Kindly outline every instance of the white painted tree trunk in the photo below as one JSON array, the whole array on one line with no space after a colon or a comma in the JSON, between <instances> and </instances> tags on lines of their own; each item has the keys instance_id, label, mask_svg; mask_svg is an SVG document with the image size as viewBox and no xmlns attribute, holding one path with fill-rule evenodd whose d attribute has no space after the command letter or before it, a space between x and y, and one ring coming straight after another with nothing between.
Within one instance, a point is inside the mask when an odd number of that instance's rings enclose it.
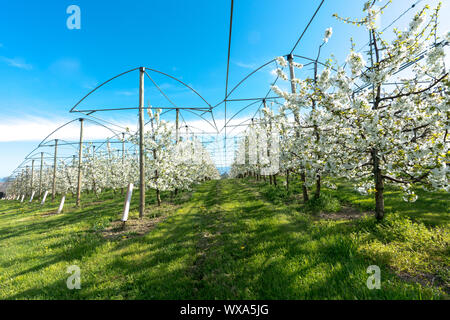
<instances>
[{"instance_id":1,"label":"white painted tree trunk","mask_svg":"<svg viewBox=\"0 0 450 320\"><path fill-rule=\"evenodd\" d=\"M43 198L41 202L41 204L42 206L45 202L46 198L48 194L48 190L46 190L44 194Z\"/></svg>"},{"instance_id":2,"label":"white painted tree trunk","mask_svg":"<svg viewBox=\"0 0 450 320\"><path fill-rule=\"evenodd\" d=\"M24 199L25 195L22 195L20 203L21 202L22 203Z\"/></svg>"},{"instance_id":3,"label":"white painted tree trunk","mask_svg":"<svg viewBox=\"0 0 450 320\"><path fill-rule=\"evenodd\" d=\"M128 219L129 210L130 206L131 199L133 188L133 184L131 183L129 183L126 196L123 213L121 221L126 222Z\"/></svg>"},{"instance_id":4,"label":"white painted tree trunk","mask_svg":"<svg viewBox=\"0 0 450 320\"><path fill-rule=\"evenodd\" d=\"M63 195L61 201L57 212L58 214L62 212L65 200L65 195Z\"/></svg>"},{"instance_id":5,"label":"white painted tree trunk","mask_svg":"<svg viewBox=\"0 0 450 320\"><path fill-rule=\"evenodd\" d=\"M33 191L30 198L29 203L31 203L34 197L35 193L35 191Z\"/></svg>"}]
</instances>

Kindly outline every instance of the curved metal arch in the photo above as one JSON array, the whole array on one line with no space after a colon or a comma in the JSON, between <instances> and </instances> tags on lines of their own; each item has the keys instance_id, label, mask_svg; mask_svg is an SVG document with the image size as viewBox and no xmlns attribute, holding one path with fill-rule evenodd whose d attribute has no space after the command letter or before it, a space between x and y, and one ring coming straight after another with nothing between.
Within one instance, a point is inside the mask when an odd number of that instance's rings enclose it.
<instances>
[{"instance_id":1,"label":"curved metal arch","mask_svg":"<svg viewBox=\"0 0 450 320\"><path fill-rule=\"evenodd\" d=\"M177 108L177 106L164 92L159 86L150 76L145 70L144 72L149 79L150 79L153 84L158 90L169 102L171 104L175 107Z\"/></svg>"},{"instance_id":2,"label":"curved metal arch","mask_svg":"<svg viewBox=\"0 0 450 320\"><path fill-rule=\"evenodd\" d=\"M73 122L78 120L79 122L80 118L75 118L77 119L74 119L62 125L53 131L42 140L36 149L44 145L42 144L52 135L56 132L64 127L69 124ZM34 152L34 151L35 150L31 151Z\"/></svg>"},{"instance_id":3,"label":"curved metal arch","mask_svg":"<svg viewBox=\"0 0 450 320\"><path fill-rule=\"evenodd\" d=\"M58 141L63 142L58 144L59 146L68 145L73 148L77 151L78 150L74 145L79 143L77 142L72 143L63 139L58 139ZM55 145L49 145L44 143L44 144L38 146L38 148L41 147L52 147ZM47 141L50 143L52 140Z\"/></svg>"},{"instance_id":4,"label":"curved metal arch","mask_svg":"<svg viewBox=\"0 0 450 320\"><path fill-rule=\"evenodd\" d=\"M70 124L75 121L79 121L82 119L103 127L107 129L113 133L114 135L119 134L112 129L108 127L97 121L87 118L76 118L60 126L44 138L40 143L31 153L27 155L27 157L33 152L39 148L41 147L48 146L43 143L52 135L61 129L69 124ZM62 140L60 141L66 141L64 140L60 139Z\"/></svg>"},{"instance_id":5,"label":"curved metal arch","mask_svg":"<svg viewBox=\"0 0 450 320\"><path fill-rule=\"evenodd\" d=\"M212 108L214 108L221 104L222 103L231 95L234 90L238 88L241 84L258 71L273 62L277 60L276 59L272 59L251 72L247 75L235 86L230 90L224 100L219 103Z\"/></svg>"},{"instance_id":6,"label":"curved metal arch","mask_svg":"<svg viewBox=\"0 0 450 320\"><path fill-rule=\"evenodd\" d=\"M182 81L168 74L158 70L150 68L145 67L145 69L154 72L164 75L180 83L188 88L201 98L209 107L210 108L212 108L210 104L194 89L193 88Z\"/></svg>"},{"instance_id":7,"label":"curved metal arch","mask_svg":"<svg viewBox=\"0 0 450 320\"><path fill-rule=\"evenodd\" d=\"M235 127L230 130L229 135L231 135L231 134L235 129L243 124L248 121L250 121L254 119L254 118L255 117L251 118L245 120L240 123ZM251 124L246 125L248 126Z\"/></svg>"},{"instance_id":8,"label":"curved metal arch","mask_svg":"<svg viewBox=\"0 0 450 320\"><path fill-rule=\"evenodd\" d=\"M228 124L231 120L241 112L248 108L249 107L260 102L260 100L264 100L264 98L262 98L259 100L255 100L257 101L252 102L244 107L242 108L237 112L230 118L228 120L225 124L223 128L219 131L221 132Z\"/></svg>"},{"instance_id":9,"label":"curved metal arch","mask_svg":"<svg viewBox=\"0 0 450 320\"><path fill-rule=\"evenodd\" d=\"M105 120L98 117L94 116L91 114L86 112L80 111L79 112L87 116L88 117L90 117L102 122L104 122L112 126L113 126L123 129L121 130L126 130L126 127L121 126L110 121Z\"/></svg>"},{"instance_id":10,"label":"curved metal arch","mask_svg":"<svg viewBox=\"0 0 450 320\"><path fill-rule=\"evenodd\" d=\"M203 117L203 115L200 115L192 111L192 110L187 109L184 111L187 111L194 114L195 115L199 117L208 123L211 127L217 131L217 127L216 127L208 120ZM209 112L212 114L212 111ZM180 113L181 115L181 110Z\"/></svg>"},{"instance_id":11,"label":"curved metal arch","mask_svg":"<svg viewBox=\"0 0 450 320\"><path fill-rule=\"evenodd\" d=\"M187 109L183 109L183 111L187 111L199 117L203 120L207 122L208 124L212 126L212 128L218 131L217 127L213 125L210 121L203 117L203 114L206 113L211 113L211 114L213 118L213 114L212 111L208 111L203 113L200 115L191 110ZM175 109L172 109L164 111L160 114L160 117L165 114L169 112L175 111ZM148 124L149 124L151 120L148 121L144 123L144 127ZM136 135L138 131L137 129L137 131L132 135ZM180 109L180 113L181 115L181 111Z\"/></svg>"},{"instance_id":12,"label":"curved metal arch","mask_svg":"<svg viewBox=\"0 0 450 320\"><path fill-rule=\"evenodd\" d=\"M113 133L113 136L106 138L104 142L103 142L98 146L95 148L99 148L112 139L115 138L124 133L125 132L115 132L110 128L98 122L91 119L86 119L85 117L85 119L90 121L103 127L109 130Z\"/></svg>"},{"instance_id":13,"label":"curved metal arch","mask_svg":"<svg viewBox=\"0 0 450 320\"><path fill-rule=\"evenodd\" d=\"M160 92L175 108L179 108L164 92L158 85L150 76L146 71L144 71L147 76L152 82ZM201 116L205 113L210 112L212 111L206 111L204 112L200 115L188 109L185 109L185 110L190 112L197 116L198 116L205 121L215 129L217 130L209 121ZM181 109L180 111L179 110L180 114L182 117ZM206 101L205 99L204 101L211 107ZM186 122L182 116L184 122L186 123ZM147 121L146 125L148 123ZM203 99L201 96L200 97Z\"/></svg>"},{"instance_id":14,"label":"curved metal arch","mask_svg":"<svg viewBox=\"0 0 450 320\"><path fill-rule=\"evenodd\" d=\"M79 112L76 110L74 110L78 105L90 95L98 89L104 85L117 78L128 73L139 69L139 67L137 67L124 72L117 75L104 82L92 90L87 94L73 106L69 112Z\"/></svg>"},{"instance_id":15,"label":"curved metal arch","mask_svg":"<svg viewBox=\"0 0 450 320\"><path fill-rule=\"evenodd\" d=\"M25 159L25 160L29 159L27 160L35 160L39 158L33 159L33 157L41 156L40 155L40 151L39 153L35 153L31 155L28 155ZM54 155L47 152L41 152L43 153L50 156L52 156Z\"/></svg>"},{"instance_id":16,"label":"curved metal arch","mask_svg":"<svg viewBox=\"0 0 450 320\"><path fill-rule=\"evenodd\" d=\"M97 121L91 119L85 118L82 119L89 121L93 123L101 126L107 129L113 133L113 135L115 135L123 133L121 130L121 132L117 132L105 125Z\"/></svg>"},{"instance_id":17,"label":"curved metal arch","mask_svg":"<svg viewBox=\"0 0 450 320\"><path fill-rule=\"evenodd\" d=\"M97 145L95 149L97 150L94 152L98 152L101 147L105 145L105 144L109 142L113 139L114 139L114 136L110 137L109 137L105 139L105 141L98 145Z\"/></svg>"},{"instance_id":18,"label":"curved metal arch","mask_svg":"<svg viewBox=\"0 0 450 320\"><path fill-rule=\"evenodd\" d=\"M277 59L273 59L263 64L251 72L247 75L234 87L230 90L226 98L217 104L212 108L214 108L225 102L232 92L236 89L244 82L254 74L258 71L265 67L276 60ZM293 56L303 59L308 60L312 62L316 62L316 61L316 59L314 59L307 57L299 55L294 54ZM333 71L337 72L338 71L334 68L325 64L325 63L318 61L317 62L323 66L328 67L330 67ZM288 55L284 55L282 56L286 56Z\"/></svg>"},{"instance_id":19,"label":"curved metal arch","mask_svg":"<svg viewBox=\"0 0 450 320\"><path fill-rule=\"evenodd\" d=\"M309 58L304 56L294 54L293 56L296 57L303 59L308 60L312 62L316 62L316 59ZM332 70L336 72L338 71L334 68L330 66L325 64L325 63L318 61L317 62L317 63L323 66L328 67Z\"/></svg>"}]
</instances>

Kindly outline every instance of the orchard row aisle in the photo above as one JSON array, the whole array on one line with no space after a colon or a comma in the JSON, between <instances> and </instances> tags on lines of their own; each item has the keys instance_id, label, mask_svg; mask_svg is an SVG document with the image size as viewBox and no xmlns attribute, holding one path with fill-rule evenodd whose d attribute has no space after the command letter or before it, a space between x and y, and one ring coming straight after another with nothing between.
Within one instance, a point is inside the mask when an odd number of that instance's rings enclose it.
<instances>
[{"instance_id":1,"label":"orchard row aisle","mask_svg":"<svg viewBox=\"0 0 450 320\"><path fill-rule=\"evenodd\" d=\"M40 209L37 204L19 205L4 201L0 207L0 299L41 298L50 299L292 299L432 298L440 296L435 290L401 279L388 266L388 259L361 250L363 242L355 235L360 228L351 220L328 221L302 212L303 208L300 204L274 204L263 193L262 183L246 179L225 179L205 182L197 186L192 194L185 194L178 204L165 208L168 213L152 220L153 226L142 236L132 229L115 237L104 235L118 219L122 201L121 197L110 192L78 209L69 202L67 211L61 214L49 214L54 208L49 204ZM382 290L369 290L366 284L369 276L366 272L369 265L380 265ZM67 268L72 265L80 267L81 289L69 290L66 284L68 277ZM131 221L139 221L137 210L138 196L133 195Z\"/></svg>"}]
</instances>

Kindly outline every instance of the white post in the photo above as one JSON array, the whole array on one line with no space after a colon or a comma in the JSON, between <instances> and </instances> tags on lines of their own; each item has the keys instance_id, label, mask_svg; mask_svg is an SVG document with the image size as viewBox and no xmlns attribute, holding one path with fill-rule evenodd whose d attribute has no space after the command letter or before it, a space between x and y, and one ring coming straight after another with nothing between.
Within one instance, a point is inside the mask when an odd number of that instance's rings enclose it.
<instances>
[{"instance_id":1,"label":"white post","mask_svg":"<svg viewBox=\"0 0 450 320\"><path fill-rule=\"evenodd\" d=\"M125 200L124 208L123 213L121 220L122 221L125 223L127 221L129 212L130 204L133 188L133 183L129 183Z\"/></svg>"},{"instance_id":2,"label":"white post","mask_svg":"<svg viewBox=\"0 0 450 320\"><path fill-rule=\"evenodd\" d=\"M63 195L61 201L57 212L58 214L61 213L64 205L65 199L65 195Z\"/></svg>"},{"instance_id":3,"label":"white post","mask_svg":"<svg viewBox=\"0 0 450 320\"><path fill-rule=\"evenodd\" d=\"M46 190L44 194L43 198L41 202L41 204L42 206L45 202L46 198L48 194L48 190Z\"/></svg>"},{"instance_id":4,"label":"white post","mask_svg":"<svg viewBox=\"0 0 450 320\"><path fill-rule=\"evenodd\" d=\"M35 190L34 192L33 190L30 198L29 203L31 203L35 194Z\"/></svg>"},{"instance_id":5,"label":"white post","mask_svg":"<svg viewBox=\"0 0 450 320\"><path fill-rule=\"evenodd\" d=\"M20 200L21 204L24 200L25 195L23 194L21 198L21 202Z\"/></svg>"}]
</instances>

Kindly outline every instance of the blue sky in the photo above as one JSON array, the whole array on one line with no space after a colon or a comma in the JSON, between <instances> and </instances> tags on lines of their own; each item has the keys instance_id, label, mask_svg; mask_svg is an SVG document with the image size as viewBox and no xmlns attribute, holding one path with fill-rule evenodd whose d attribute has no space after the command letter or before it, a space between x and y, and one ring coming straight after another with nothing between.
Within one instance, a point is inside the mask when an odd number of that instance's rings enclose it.
<instances>
[{"instance_id":1,"label":"blue sky","mask_svg":"<svg viewBox=\"0 0 450 320\"><path fill-rule=\"evenodd\" d=\"M2 1L0 15L0 71L0 137L0 177L8 175L44 137L59 125L78 116L68 112L74 104L93 88L116 74L138 66L145 66L165 72L179 78L199 91L212 106L224 99L230 4L230 0L200 1L169 0L165 1L28 1ZM229 88L233 87L243 77L253 69L277 56L288 53L320 2L309 0L235 0L234 9ZM367 42L367 30L343 24L332 17L333 12L343 16L360 17L363 0L327 0L294 53L314 58L326 28L333 27L333 36L323 50L321 57L328 58L332 52L342 63L350 47L349 37L353 37L358 46ZM82 107L135 107L138 103L138 73L130 73L89 98ZM155 74L150 74L178 106L203 106L199 98L172 80ZM234 93L233 98L245 98L265 95L273 78L272 65L259 72ZM122 124L136 124L136 111L123 111L98 114L102 118ZM390 22L415 1L396 0L380 22L382 27ZM70 30L66 27L67 7L74 4L81 8L81 30ZM146 80L146 101L155 106L170 106L151 84ZM228 103L228 118L246 104ZM214 117L219 121L225 116L222 105L215 109ZM253 115L258 105L236 117L241 119ZM405 26L414 10L400 20L396 25ZM199 121L194 115L183 113L185 121ZM443 19L442 33L448 30L448 19ZM444 3L443 14L448 17L448 3ZM426 3L437 4L434 0L424 0L419 7ZM167 120L174 120L174 112L167 114Z\"/></svg>"}]
</instances>

